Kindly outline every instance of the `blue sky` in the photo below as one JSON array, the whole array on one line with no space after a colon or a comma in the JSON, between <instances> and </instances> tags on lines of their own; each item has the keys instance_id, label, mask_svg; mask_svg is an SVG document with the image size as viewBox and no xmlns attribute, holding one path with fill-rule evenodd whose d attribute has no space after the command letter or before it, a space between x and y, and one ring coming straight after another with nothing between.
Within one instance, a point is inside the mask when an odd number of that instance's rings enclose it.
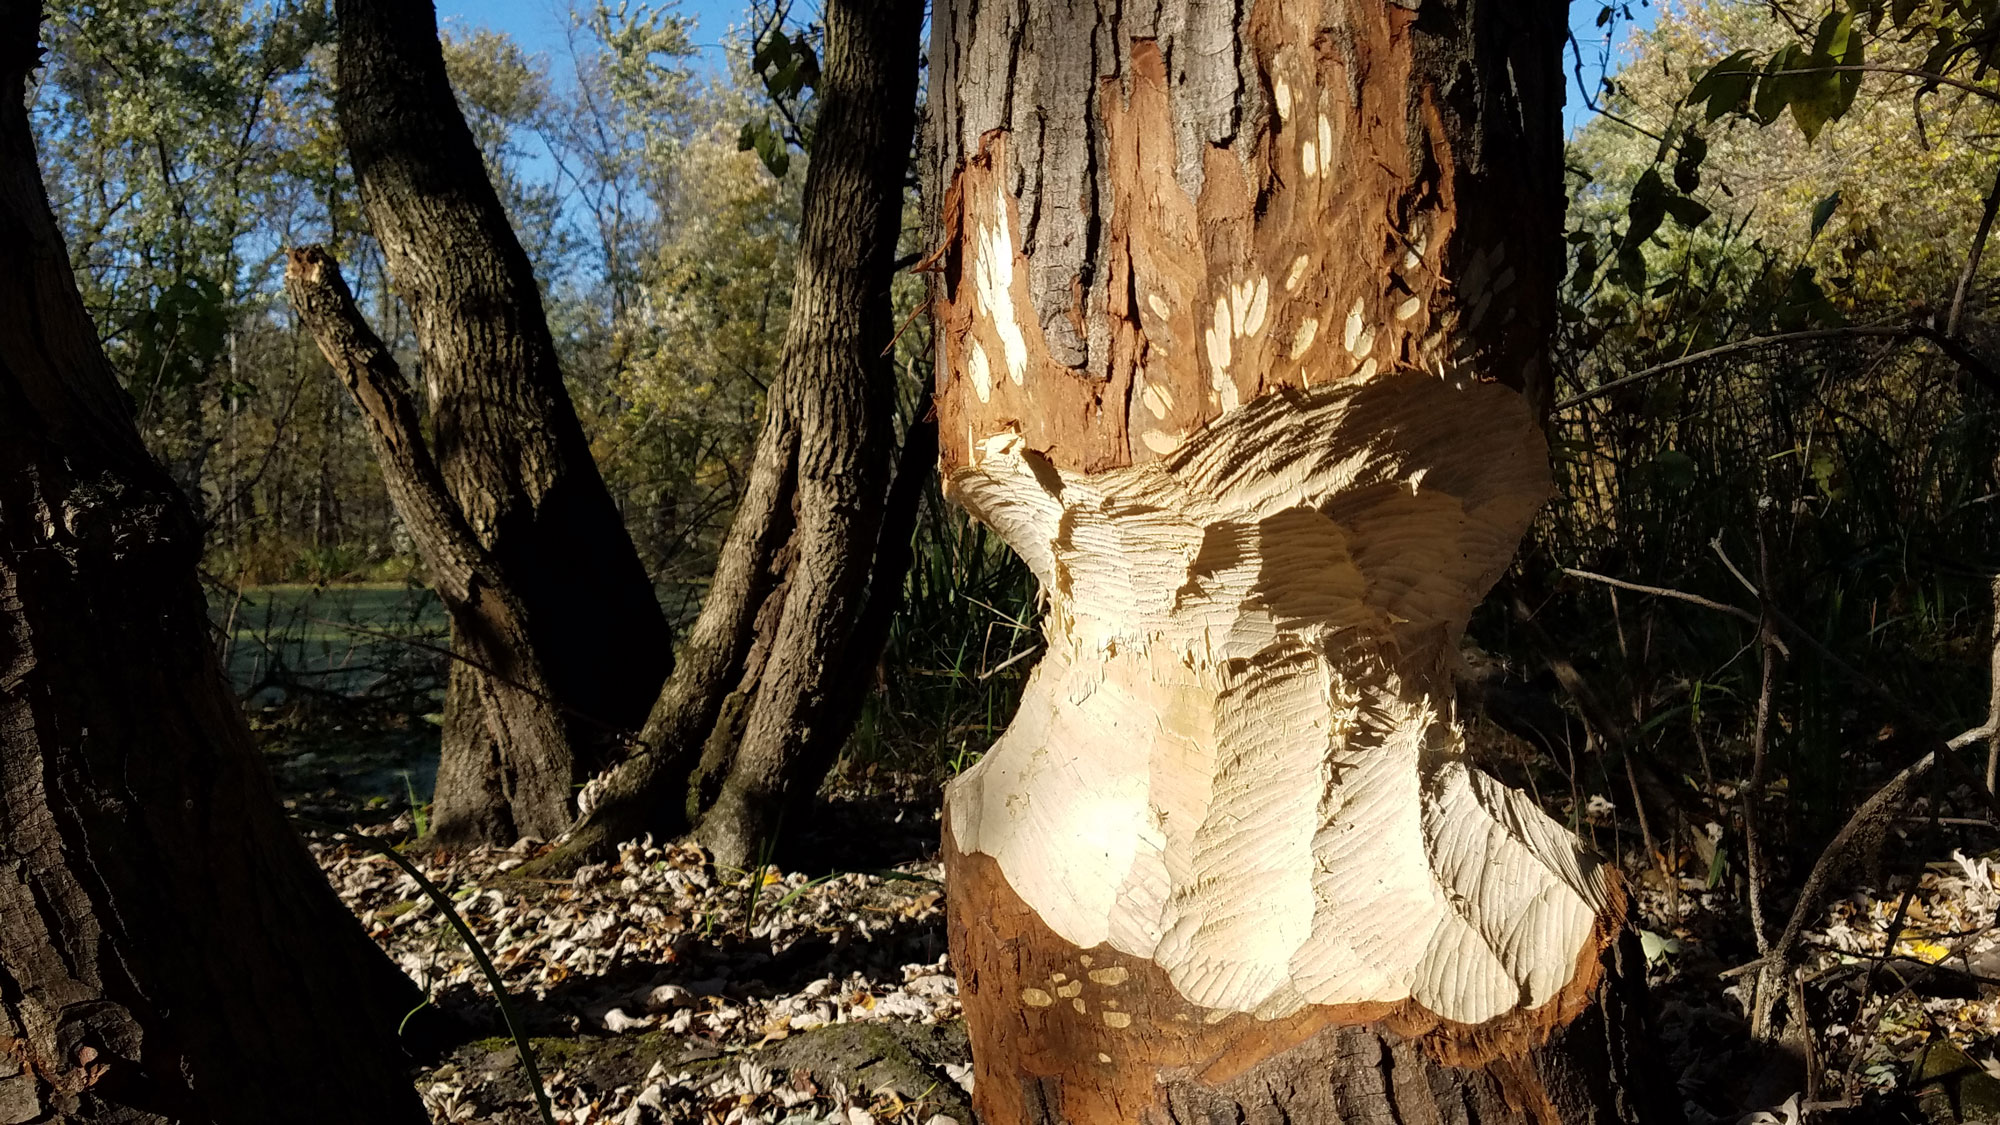
<instances>
[{"instance_id":1,"label":"blue sky","mask_svg":"<svg viewBox=\"0 0 2000 1125\"><path fill-rule=\"evenodd\" d=\"M565 32L572 0L438 0L437 7L441 21L466 27L483 26L507 33L530 51L546 55L556 82L561 83L569 66ZM736 0L683 0L679 9L696 20L695 43L718 70L722 64L722 44L732 24L741 25L746 19L747 5ZM1594 86L1602 74L1597 60L1607 35L1595 22L1605 0L1571 0L1571 26L1583 56L1583 80ZM1565 110L1565 125L1572 130L1589 117L1572 75L1570 95ZM1657 9L1638 0L1629 0L1629 6L1638 26L1651 26L1657 15ZM1616 26L1616 36L1622 44L1631 27L1621 19ZM1565 70L1573 72L1573 61L1566 51ZM586 8L590 0L576 0L576 7Z\"/></svg>"},{"instance_id":2,"label":"blue sky","mask_svg":"<svg viewBox=\"0 0 2000 1125\"><path fill-rule=\"evenodd\" d=\"M440 22L448 26L483 27L507 33L530 52L546 54L557 81L563 78L568 59L566 33L572 7L587 12L592 0L587 0L520 0L436 0ZM732 25L746 22L747 4L730 0L685 0L677 5L679 11L695 20L696 26L692 38L707 59L720 68L724 38Z\"/></svg>"}]
</instances>

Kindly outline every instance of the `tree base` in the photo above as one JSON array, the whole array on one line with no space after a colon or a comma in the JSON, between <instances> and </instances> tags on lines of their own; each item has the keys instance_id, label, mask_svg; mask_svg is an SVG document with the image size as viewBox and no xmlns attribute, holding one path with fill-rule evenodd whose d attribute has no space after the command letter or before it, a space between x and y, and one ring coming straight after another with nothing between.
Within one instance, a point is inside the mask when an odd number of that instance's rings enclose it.
<instances>
[{"instance_id":1,"label":"tree base","mask_svg":"<svg viewBox=\"0 0 2000 1125\"><path fill-rule=\"evenodd\" d=\"M944 833L949 935L975 1058L974 1106L985 1125L1096 1125L1393 1121L1401 1123L1654 1123L1680 1120L1673 1089L1645 1054L1643 960L1629 934L1602 943L1596 972L1579 972L1584 986L1534 1011L1471 1028L1438 1020L1397 1004L1317 1006L1272 1021L1187 1004L1158 966L1107 946L1083 950L1055 935L1013 890L991 856L958 852L948 823Z\"/></svg>"}]
</instances>

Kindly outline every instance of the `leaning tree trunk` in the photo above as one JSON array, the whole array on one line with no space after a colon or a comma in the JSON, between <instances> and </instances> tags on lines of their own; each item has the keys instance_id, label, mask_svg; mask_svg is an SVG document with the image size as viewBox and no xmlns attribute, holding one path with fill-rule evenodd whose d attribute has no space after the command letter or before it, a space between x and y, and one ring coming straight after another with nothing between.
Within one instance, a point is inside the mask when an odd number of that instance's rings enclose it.
<instances>
[{"instance_id":1,"label":"leaning tree trunk","mask_svg":"<svg viewBox=\"0 0 2000 1125\"><path fill-rule=\"evenodd\" d=\"M125 398L100 350L39 179L24 98L26 76L38 65L36 0L0 0L0 872L0 1122L418 1122L426 1119L404 1070L396 1022L422 999L346 912L289 828L217 663L196 571L200 532L181 494L141 445Z\"/></svg>"},{"instance_id":2,"label":"leaning tree trunk","mask_svg":"<svg viewBox=\"0 0 2000 1125\"><path fill-rule=\"evenodd\" d=\"M452 506L496 569L480 573L479 588L500 591L520 612L518 641L480 634L483 614L443 594L451 611L455 652L433 821L437 838L448 843L507 842L522 834L551 839L571 824L575 786L611 760L641 726L672 663L670 629L568 398L530 261L518 241L448 84L432 4L407 0L339 0L336 108L372 232L382 246L389 276L414 318L437 466ZM502 666L538 664L546 679L537 689ZM423 540L418 524L438 514L398 504L401 516ZM311 323L324 351L335 328L321 320ZM553 727L533 711L553 705L562 719Z\"/></svg>"},{"instance_id":3,"label":"leaning tree trunk","mask_svg":"<svg viewBox=\"0 0 2000 1125\"><path fill-rule=\"evenodd\" d=\"M1047 649L1009 729L947 795L951 946L973 1040L978 1110L987 1122L1643 1121L1674 1104L1632 1055L1643 983L1613 871L1527 799L1469 768L1452 710L1451 668L1469 612L1504 568L1550 485L1538 419L1561 255L1560 54L1566 6L1553 0L1259 0L1255 4L1000 5L953 0L932 17L932 198L938 200L939 425L948 493L1003 535L1042 580Z\"/></svg>"},{"instance_id":4,"label":"leaning tree trunk","mask_svg":"<svg viewBox=\"0 0 2000 1125\"><path fill-rule=\"evenodd\" d=\"M647 749L611 775L602 797L562 850L537 869L555 870L600 856L619 841L647 830L671 834L691 825L719 863L740 866L774 842L784 820L810 802L854 724L883 642L886 621L900 597L917 499L915 465L930 461L934 430L922 422L911 427L896 488L890 486L894 384L890 291L912 132L922 4L919 0L836 0L822 9L826 38L788 328L750 477L701 613L640 740Z\"/></svg>"}]
</instances>

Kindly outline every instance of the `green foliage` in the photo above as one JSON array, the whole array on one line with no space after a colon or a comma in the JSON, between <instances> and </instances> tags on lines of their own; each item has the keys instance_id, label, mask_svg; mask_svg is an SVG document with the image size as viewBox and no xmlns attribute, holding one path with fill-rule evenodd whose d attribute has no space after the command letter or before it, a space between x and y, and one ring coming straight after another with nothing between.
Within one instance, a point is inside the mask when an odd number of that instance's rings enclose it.
<instances>
[{"instance_id":1,"label":"green foliage","mask_svg":"<svg viewBox=\"0 0 2000 1125\"><path fill-rule=\"evenodd\" d=\"M989 530L946 501L934 486L926 491L914 562L906 579L904 605L894 622L883 659L884 689L864 716L860 738L865 756L907 768L956 771L974 762L1010 720L1038 646L1038 588L1026 566Z\"/></svg>"},{"instance_id":2,"label":"green foliage","mask_svg":"<svg viewBox=\"0 0 2000 1125\"><path fill-rule=\"evenodd\" d=\"M788 31L789 4L782 0L769 15L765 30L753 40L749 67L773 112L751 117L744 122L738 136L739 151L755 151L772 175L782 179L790 166L790 148L810 152L812 135L812 106L809 100L820 79L819 53L814 44L823 36L817 26Z\"/></svg>"},{"instance_id":3,"label":"green foliage","mask_svg":"<svg viewBox=\"0 0 2000 1125\"><path fill-rule=\"evenodd\" d=\"M1680 366L1557 411L1551 434L1560 491L1506 586L1612 701L1636 755L1702 794L1723 833L1698 862L1711 886L1741 877L1722 857L1743 854L1729 787L1744 776L1759 684L1754 633L1740 622L1686 605L1549 579L1552 567L1576 567L1755 609L1756 602L1722 563L1722 552L1759 582L1759 553L1768 552L1775 603L1838 655L1953 731L1983 715L1987 574L2000 567L1995 425L2000 404L1926 345L1819 337ZM1990 100L1943 81L1980 82L1985 5L1842 3L1800 13L1789 6L1701 2L1670 10L1639 40L1606 108L1571 144L1574 193L1557 360L1560 400L1734 340L1917 318L1950 296L1995 171L1988 138L2000 117ZM1773 855L1810 855L1896 755L1889 720L1819 659L1798 648L1781 667L1770 742L1772 780L1785 797L1766 826ZM1502 606L1488 605L1475 626L1482 645L1532 666L1537 650ZM1583 790L1618 793L1626 784L1609 756L1579 761L1568 780ZM1965 341L1986 354L2000 329L1982 282Z\"/></svg>"}]
</instances>

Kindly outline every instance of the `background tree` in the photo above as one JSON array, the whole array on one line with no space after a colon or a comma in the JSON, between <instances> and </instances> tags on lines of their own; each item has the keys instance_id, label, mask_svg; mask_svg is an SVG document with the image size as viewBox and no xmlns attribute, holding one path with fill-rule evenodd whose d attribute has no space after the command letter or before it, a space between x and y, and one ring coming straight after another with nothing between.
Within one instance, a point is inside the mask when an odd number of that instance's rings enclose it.
<instances>
[{"instance_id":1,"label":"background tree","mask_svg":"<svg viewBox=\"0 0 2000 1125\"><path fill-rule=\"evenodd\" d=\"M978 1107L987 1122L1281 1120L1610 1121L1672 1116L1674 1101L1638 1057L1640 967L1621 946L1625 907L1616 874L1526 798L1468 767L1451 700L1458 637L1549 491L1541 429L1560 257L1563 4L1470 3L1450 6L1266 4L1244 14L1195 4L1152 12L1035 9L1025 17L957 3L933 17L932 183L943 247L934 295L941 349L937 408L948 492L1003 535L1042 580L1047 651L1007 732L946 797L952 947L974 1045Z\"/></svg>"},{"instance_id":2,"label":"background tree","mask_svg":"<svg viewBox=\"0 0 2000 1125\"><path fill-rule=\"evenodd\" d=\"M418 1000L414 989L351 921L282 819L272 787L218 671L195 573L201 537L179 490L146 451L79 296L40 181L26 107L26 79L38 63L39 3L0 3L0 262L0 533L0 780L0 849L12 873L0 890L0 1112L9 1121L422 1121L394 1029Z\"/></svg>"},{"instance_id":3,"label":"background tree","mask_svg":"<svg viewBox=\"0 0 2000 1125\"><path fill-rule=\"evenodd\" d=\"M508 842L522 834L551 838L569 826L575 789L639 725L671 663L670 635L647 576L599 474L568 396L534 274L451 93L431 7L357 1L336 6L340 39L335 103L369 223L415 324L431 431L428 443L413 414L381 414L379 399L358 398L371 427L422 458L431 459L448 495L410 505L429 483L389 481L420 543L456 540L458 523L470 532L478 554L429 561L440 571L472 569L441 590L453 620L455 661L447 699L433 830L442 842ZM329 359L352 387L368 365L393 360L338 293L297 301ZM316 268L292 274L294 287L338 275Z\"/></svg>"},{"instance_id":4,"label":"background tree","mask_svg":"<svg viewBox=\"0 0 2000 1125\"><path fill-rule=\"evenodd\" d=\"M929 462L935 437L922 423L909 427L893 486L895 381L891 297L915 98L921 5L895 0L889 3L830 4L824 9L826 56L819 69L813 137L788 331L747 484L704 606L641 737L645 750L608 777L603 796L551 868L593 857L642 831L692 824L719 864L741 866L775 841L785 814L806 808L853 727L901 591L921 478L911 468Z\"/></svg>"}]
</instances>

